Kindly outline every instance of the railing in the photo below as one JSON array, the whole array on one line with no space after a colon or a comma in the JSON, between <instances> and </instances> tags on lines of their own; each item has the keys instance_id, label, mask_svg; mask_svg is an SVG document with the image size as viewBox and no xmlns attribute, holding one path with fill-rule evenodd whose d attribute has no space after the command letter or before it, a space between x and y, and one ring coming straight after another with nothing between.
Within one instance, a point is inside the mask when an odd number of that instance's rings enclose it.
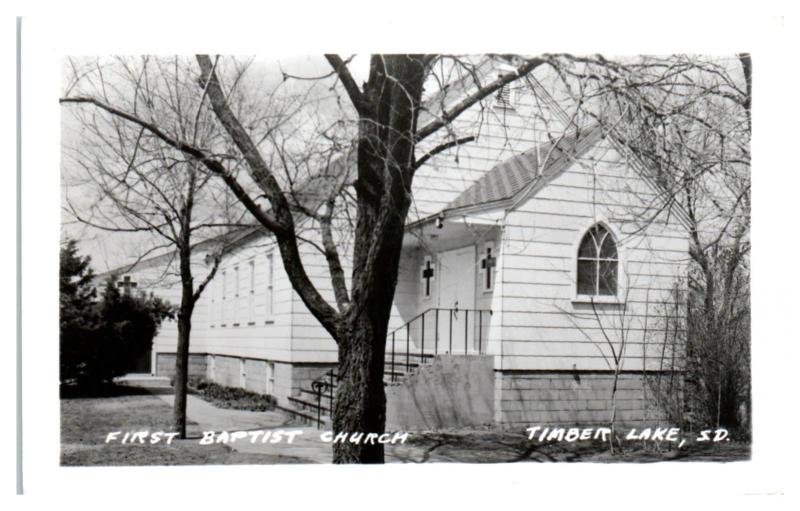
<instances>
[{"instance_id":1,"label":"railing","mask_svg":"<svg viewBox=\"0 0 800 511\"><path fill-rule=\"evenodd\" d=\"M323 426L322 417L322 409L323 411L322 399L327 390L327 396L329 400L329 410L332 415L332 410L333 406L335 389L338 384L338 376L333 368L332 369L316 380L312 381L311 386L317 398L317 419L318 427Z\"/></svg>"},{"instance_id":2,"label":"railing","mask_svg":"<svg viewBox=\"0 0 800 511\"><path fill-rule=\"evenodd\" d=\"M395 383L398 377L439 354L481 354L485 352L489 324L492 311L487 309L430 308L414 317L402 326L389 333L387 337L386 360L388 380Z\"/></svg>"},{"instance_id":3,"label":"railing","mask_svg":"<svg viewBox=\"0 0 800 511\"><path fill-rule=\"evenodd\" d=\"M397 382L399 378L439 354L481 354L485 353L488 330L492 311L487 309L430 308L414 317L402 326L390 332L387 337L384 365L385 381ZM333 407L335 390L338 385L338 370L332 369L311 383L311 388L316 397L317 422L319 427L323 427L322 412L324 407L322 403L323 397L327 397L331 414Z\"/></svg>"}]
</instances>

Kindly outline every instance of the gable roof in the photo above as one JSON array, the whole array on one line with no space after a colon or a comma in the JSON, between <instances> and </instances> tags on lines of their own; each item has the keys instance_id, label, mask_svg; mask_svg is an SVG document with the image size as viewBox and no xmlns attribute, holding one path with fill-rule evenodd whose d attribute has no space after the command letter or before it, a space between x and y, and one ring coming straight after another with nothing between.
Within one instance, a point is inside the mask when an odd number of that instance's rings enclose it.
<instances>
[{"instance_id":1,"label":"gable roof","mask_svg":"<svg viewBox=\"0 0 800 511\"><path fill-rule=\"evenodd\" d=\"M559 139L538 146L500 162L482 176L444 208L445 211L491 204L511 199L523 190L558 174L577 158L583 156L601 137L601 131L597 126L574 131Z\"/></svg>"},{"instance_id":2,"label":"gable roof","mask_svg":"<svg viewBox=\"0 0 800 511\"><path fill-rule=\"evenodd\" d=\"M331 189L349 180L356 164L357 148L355 144L342 149L342 153L332 158L317 172L294 184L286 195L297 222L306 216L304 212L317 210L323 205ZM482 80L492 79L499 63L508 61L508 57L496 54L487 54L478 59L472 70L460 70L455 78L425 99L419 113L418 122L420 127L437 119L450 102L461 100L474 89L482 85ZM194 244L193 249L212 250L223 243L229 250L250 240L270 233L260 223L232 228L226 232ZM489 200L495 200L496 195L514 194L525 187L530 181L527 169L531 168L531 162L512 164L519 170L508 178L499 170L495 179L503 182L500 186L486 185L492 192L488 194ZM170 262L176 255L175 250L169 250L154 256L147 257L102 273L103 276L118 273L126 273ZM464 196L479 183L475 183L445 209L451 209ZM488 192L477 191L478 200ZM507 163L498 164L490 173ZM555 152L549 161L554 162ZM542 149L542 155L546 154L546 149Z\"/></svg>"}]
</instances>

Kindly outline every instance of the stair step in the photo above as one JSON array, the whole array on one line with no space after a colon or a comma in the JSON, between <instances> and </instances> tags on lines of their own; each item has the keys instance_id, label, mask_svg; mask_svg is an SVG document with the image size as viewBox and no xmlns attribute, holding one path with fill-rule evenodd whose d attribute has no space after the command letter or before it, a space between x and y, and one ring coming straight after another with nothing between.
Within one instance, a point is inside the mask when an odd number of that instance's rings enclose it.
<instances>
[{"instance_id":1,"label":"stair step","mask_svg":"<svg viewBox=\"0 0 800 511\"><path fill-rule=\"evenodd\" d=\"M317 398L317 392L310 388L301 388L299 389L301 394L307 394L315 399ZM330 392L328 389L327 391L323 391L322 395L322 399L330 399Z\"/></svg>"},{"instance_id":2,"label":"stair step","mask_svg":"<svg viewBox=\"0 0 800 511\"><path fill-rule=\"evenodd\" d=\"M406 367L411 368L415 368L422 365L429 365L432 361L428 360L424 360L418 361L412 360L408 362L407 363L405 359L401 360L395 360L394 364L390 361L386 361L383 366L387 369L391 368L394 365L395 368L401 368Z\"/></svg>"},{"instance_id":3,"label":"stair step","mask_svg":"<svg viewBox=\"0 0 800 511\"><path fill-rule=\"evenodd\" d=\"M303 410L300 410L283 406L284 407L278 407L279 409L288 413L295 417L300 419L307 423L312 424L317 424L318 422L316 415ZM321 419L323 423L326 423L326 418L329 422L329 418L327 416L323 415Z\"/></svg>"},{"instance_id":4,"label":"stair step","mask_svg":"<svg viewBox=\"0 0 800 511\"><path fill-rule=\"evenodd\" d=\"M299 406L303 409L308 410L315 410L319 409L325 412L330 412L330 407L323 405L319 405L314 401L307 400L299 397L289 396L289 401Z\"/></svg>"},{"instance_id":5,"label":"stair step","mask_svg":"<svg viewBox=\"0 0 800 511\"><path fill-rule=\"evenodd\" d=\"M408 359L418 361L421 359L426 360L430 360L436 357L435 355L429 354L416 354L412 353L408 355ZM394 358L396 362L402 360L406 360L407 357L405 353L396 352ZM391 358L391 353L386 353L384 358L386 362L390 362L392 357Z\"/></svg>"},{"instance_id":6,"label":"stair step","mask_svg":"<svg viewBox=\"0 0 800 511\"><path fill-rule=\"evenodd\" d=\"M315 408L318 401L318 397L317 393L310 389L300 388L300 395L297 397L305 402L309 402L313 403ZM331 395L326 392L322 394L320 401L323 407L331 408Z\"/></svg>"}]
</instances>

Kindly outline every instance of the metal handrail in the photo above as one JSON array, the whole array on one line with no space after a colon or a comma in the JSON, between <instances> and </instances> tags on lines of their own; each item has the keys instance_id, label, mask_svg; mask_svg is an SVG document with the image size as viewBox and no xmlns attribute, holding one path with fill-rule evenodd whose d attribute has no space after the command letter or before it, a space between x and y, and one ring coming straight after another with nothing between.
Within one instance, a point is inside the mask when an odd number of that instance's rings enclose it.
<instances>
[{"instance_id":1,"label":"metal handrail","mask_svg":"<svg viewBox=\"0 0 800 511\"><path fill-rule=\"evenodd\" d=\"M445 348L442 353L454 354L459 351L458 345L462 340L459 336L463 335L463 354L475 353L483 353L484 347L484 314L492 315L492 311L488 309L466 308L453 308L431 307L411 318L400 327L393 330L387 335L386 346L386 354L390 359L391 375L390 380L395 382L397 377L395 369L397 355L405 359L405 368L400 372L407 373L412 366L411 359L412 355L421 363L439 354L440 341L446 341ZM430 349L431 343L426 346L426 336L431 334L426 327L426 318L428 314L435 314L433 350ZM398 333L405 336L405 354L402 347L397 352ZM440 315L445 312L446 330L440 333L440 327L445 326L441 324ZM463 332L457 331L456 326L460 329L460 321L463 321ZM416 337L413 351L411 345L412 335ZM470 337L472 337L472 346L470 346ZM460 319L458 313L463 313Z\"/></svg>"},{"instance_id":2,"label":"metal handrail","mask_svg":"<svg viewBox=\"0 0 800 511\"><path fill-rule=\"evenodd\" d=\"M464 311L472 312L486 312L492 315L492 309L462 308L457 307L453 308L431 307L413 317L401 326L391 331L387 334L387 338L393 334L407 327L411 323L418 319L429 312L434 311L466 312Z\"/></svg>"},{"instance_id":3,"label":"metal handrail","mask_svg":"<svg viewBox=\"0 0 800 511\"><path fill-rule=\"evenodd\" d=\"M448 352L442 352L453 354L453 321L454 313L464 312L464 354L469 353L469 323L470 313L474 314L472 327L477 329L477 350L480 354L483 350L483 316L486 312L491 316L493 312L489 309L465 308L451 308L431 307L413 317L402 325L387 334L386 343L391 339L391 349L386 351L386 356L390 356L389 362L384 357L384 367L389 366L390 370L390 381L397 382L397 376L396 365L404 366L401 373L409 373L412 366L411 361L411 325L419 319L421 326L420 351L412 353L415 357L419 357L419 364L423 363L426 357L433 357L439 354L440 337L439 333L440 321L440 313L444 312L449 314L449 326ZM322 401L323 395L327 389L331 410L333 406L335 389L338 385L339 379L336 369L331 369L318 378L311 382L311 386L317 398L317 422L319 427L323 426L322 415ZM425 353L425 315L435 313L435 340L432 353ZM399 353L396 349L397 334L405 329L405 365L403 361L402 347ZM395 360L399 357L399 362Z\"/></svg>"}]
</instances>

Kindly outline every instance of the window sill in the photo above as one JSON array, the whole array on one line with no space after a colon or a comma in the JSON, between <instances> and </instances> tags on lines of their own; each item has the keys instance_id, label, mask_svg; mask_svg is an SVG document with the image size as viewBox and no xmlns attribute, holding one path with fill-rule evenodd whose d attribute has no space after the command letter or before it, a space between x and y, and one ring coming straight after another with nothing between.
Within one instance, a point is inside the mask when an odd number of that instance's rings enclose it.
<instances>
[{"instance_id":1,"label":"window sill","mask_svg":"<svg viewBox=\"0 0 800 511\"><path fill-rule=\"evenodd\" d=\"M603 304L624 305L625 301L616 295L577 295L571 300L573 304Z\"/></svg>"}]
</instances>

